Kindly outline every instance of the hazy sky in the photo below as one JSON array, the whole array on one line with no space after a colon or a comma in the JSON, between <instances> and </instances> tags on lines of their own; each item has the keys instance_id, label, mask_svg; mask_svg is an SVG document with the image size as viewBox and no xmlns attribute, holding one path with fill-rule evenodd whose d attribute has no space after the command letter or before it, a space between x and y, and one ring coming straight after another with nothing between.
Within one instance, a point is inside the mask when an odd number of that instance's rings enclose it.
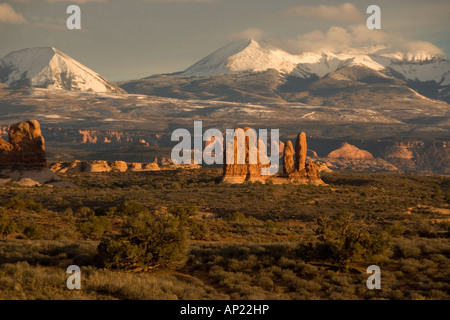
<instances>
[{"instance_id":1,"label":"hazy sky","mask_svg":"<svg viewBox=\"0 0 450 320\"><path fill-rule=\"evenodd\" d=\"M346 48L387 43L403 50L414 50L423 49L448 57L450 46L449 0L319 1L283 0L41 0L0 0L0 58L12 51L29 47L48 46L56 47L112 81L135 79L155 74L181 71L213 51L233 40L248 37L267 40L292 53L322 49L338 51ZM381 31L368 30L365 26L368 15L365 10L371 3L381 7ZM67 30L66 25L67 15L66 8L73 3L81 7L81 30Z\"/></svg>"}]
</instances>

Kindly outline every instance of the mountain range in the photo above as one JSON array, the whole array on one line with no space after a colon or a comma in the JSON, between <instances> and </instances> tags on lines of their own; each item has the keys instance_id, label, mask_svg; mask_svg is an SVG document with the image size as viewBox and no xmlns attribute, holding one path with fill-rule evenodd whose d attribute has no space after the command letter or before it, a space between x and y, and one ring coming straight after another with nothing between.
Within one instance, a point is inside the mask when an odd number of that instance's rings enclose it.
<instances>
[{"instance_id":1,"label":"mountain range","mask_svg":"<svg viewBox=\"0 0 450 320\"><path fill-rule=\"evenodd\" d=\"M422 51L406 53L396 52L382 46L360 48L338 53L326 52L313 53L309 52L298 55L291 54L264 41L259 42L250 39L231 43L215 51L183 71L171 74L151 76L147 78L119 83L120 87L128 92L187 99L211 99L244 102L253 102L257 101L274 102L284 101L310 103L314 100L322 100L316 102L329 104L321 98L334 93L336 89L354 92L365 87L372 86L391 88L395 86L406 90L411 89L426 97L450 102L450 60L432 55Z\"/></svg>"},{"instance_id":2,"label":"mountain range","mask_svg":"<svg viewBox=\"0 0 450 320\"><path fill-rule=\"evenodd\" d=\"M11 52L0 60L0 82L12 88L33 87L76 91L130 93L135 93L175 98L231 101L240 102L300 102L310 104L336 106L336 94L345 94L349 104L359 100L354 97L370 87L375 87L374 92L385 90L387 94L397 94L401 99L412 90L425 97L450 102L450 61L423 51L406 53L396 52L382 46L368 47L357 49L350 49L345 52L307 52L297 55L291 54L266 42L251 39L233 42L215 51L183 71L171 74L155 75L142 79L113 83L64 53L52 47L29 48Z\"/></svg>"}]
</instances>

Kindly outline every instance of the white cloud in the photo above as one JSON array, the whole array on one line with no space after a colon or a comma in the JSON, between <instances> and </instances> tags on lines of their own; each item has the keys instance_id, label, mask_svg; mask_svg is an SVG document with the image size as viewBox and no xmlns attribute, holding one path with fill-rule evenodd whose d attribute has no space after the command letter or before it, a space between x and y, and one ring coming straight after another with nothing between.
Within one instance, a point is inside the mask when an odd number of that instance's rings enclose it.
<instances>
[{"instance_id":1,"label":"white cloud","mask_svg":"<svg viewBox=\"0 0 450 320\"><path fill-rule=\"evenodd\" d=\"M283 12L283 16L288 17L296 16L311 17L316 17L322 19L343 21L350 22L359 22L362 20L362 16L360 12L353 4L349 3L345 3L338 6L331 6L321 5L317 7L309 6L299 6L287 9Z\"/></svg>"},{"instance_id":2,"label":"white cloud","mask_svg":"<svg viewBox=\"0 0 450 320\"><path fill-rule=\"evenodd\" d=\"M262 38L264 34L264 31L258 28L249 28L240 32L234 33L228 36L228 39L231 41L250 39L258 40Z\"/></svg>"},{"instance_id":3,"label":"white cloud","mask_svg":"<svg viewBox=\"0 0 450 320\"><path fill-rule=\"evenodd\" d=\"M0 23L22 24L26 24L27 20L24 18L22 14L18 13L8 4L4 3L0 3Z\"/></svg>"},{"instance_id":4,"label":"white cloud","mask_svg":"<svg viewBox=\"0 0 450 320\"><path fill-rule=\"evenodd\" d=\"M420 41L407 39L401 35L386 32L382 30L370 30L364 25L352 25L347 28L337 27L335 26L331 27L325 32L317 30L304 34L299 35L294 38L288 39L283 42L286 49L294 53L309 52L321 52L325 51L336 52L348 51L354 48L360 48L365 47L374 50L378 50L381 48L387 52L400 52L404 54L408 54L418 52L426 52L431 55L438 55L444 52L432 43L425 41Z\"/></svg>"}]
</instances>

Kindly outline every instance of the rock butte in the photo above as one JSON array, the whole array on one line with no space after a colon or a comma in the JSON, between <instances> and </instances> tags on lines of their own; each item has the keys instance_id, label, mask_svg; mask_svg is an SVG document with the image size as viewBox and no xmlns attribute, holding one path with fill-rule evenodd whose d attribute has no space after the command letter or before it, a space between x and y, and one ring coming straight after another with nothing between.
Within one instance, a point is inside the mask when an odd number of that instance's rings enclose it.
<instances>
[{"instance_id":1,"label":"rock butte","mask_svg":"<svg viewBox=\"0 0 450 320\"><path fill-rule=\"evenodd\" d=\"M261 168L269 166L267 165L262 165L259 158L257 156L257 164L249 164L249 138L246 136L245 145L245 159L245 164L237 164L237 137L234 138L234 163L229 165L226 161L226 146L224 146L224 160L222 182L236 184L247 182L253 182L258 181L264 183L269 181L275 184L300 184L325 185L320 177L319 170L313 162L306 162L307 145L306 144L306 135L302 132L297 137L295 154L291 141L286 141L283 148L283 171L281 174L264 176L261 175ZM265 144L258 138L257 150L259 154L259 148L265 148ZM249 128L243 128L245 133ZM293 160L294 156L296 161Z\"/></svg>"},{"instance_id":2,"label":"rock butte","mask_svg":"<svg viewBox=\"0 0 450 320\"><path fill-rule=\"evenodd\" d=\"M9 142L7 142L0 137L0 167L5 168L42 168L47 166L46 160L44 143L44 139L41 133L40 124L35 120L30 120L25 122L21 122L11 125L8 132L8 136Z\"/></svg>"},{"instance_id":3,"label":"rock butte","mask_svg":"<svg viewBox=\"0 0 450 320\"><path fill-rule=\"evenodd\" d=\"M71 186L72 184L63 180L47 168L47 164L45 152L44 139L41 133L40 124L35 120L30 120L11 125L8 131L9 143L0 137L0 172L1 174L0 185L13 182L23 186L49 185L54 186Z\"/></svg>"}]
</instances>

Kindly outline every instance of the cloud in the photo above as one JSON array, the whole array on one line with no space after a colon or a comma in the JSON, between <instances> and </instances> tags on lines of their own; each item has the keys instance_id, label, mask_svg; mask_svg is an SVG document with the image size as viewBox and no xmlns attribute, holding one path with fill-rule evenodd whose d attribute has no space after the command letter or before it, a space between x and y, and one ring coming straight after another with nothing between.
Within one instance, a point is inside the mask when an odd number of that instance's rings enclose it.
<instances>
[{"instance_id":1,"label":"cloud","mask_svg":"<svg viewBox=\"0 0 450 320\"><path fill-rule=\"evenodd\" d=\"M285 17L301 16L306 17L316 17L322 19L342 21L349 22L359 22L362 20L362 16L360 12L353 4L349 3L345 3L338 6L331 6L321 5L317 7L309 6L299 6L287 9L281 14Z\"/></svg>"},{"instance_id":2,"label":"cloud","mask_svg":"<svg viewBox=\"0 0 450 320\"><path fill-rule=\"evenodd\" d=\"M381 50L382 47L385 52L399 52L406 54L421 52L425 52L431 55L436 55L443 54L442 50L430 42L413 40L407 39L399 34L390 33L380 30L370 30L364 25L354 25L344 28L335 26L331 27L325 32L317 30L304 34L299 35L294 38L288 39L283 42L286 49L294 53L309 52L321 52L325 51L334 52L350 51L352 49L356 49L367 48L368 51Z\"/></svg>"},{"instance_id":3,"label":"cloud","mask_svg":"<svg viewBox=\"0 0 450 320\"><path fill-rule=\"evenodd\" d=\"M243 40L250 39L258 40L262 38L264 34L264 31L258 28L248 28L248 29L235 33L231 34L226 38L231 41Z\"/></svg>"},{"instance_id":4,"label":"cloud","mask_svg":"<svg viewBox=\"0 0 450 320\"><path fill-rule=\"evenodd\" d=\"M22 14L16 12L9 4L3 3L1 4L0 5L0 23L22 24L26 24L28 23L26 19L24 18Z\"/></svg>"}]
</instances>

